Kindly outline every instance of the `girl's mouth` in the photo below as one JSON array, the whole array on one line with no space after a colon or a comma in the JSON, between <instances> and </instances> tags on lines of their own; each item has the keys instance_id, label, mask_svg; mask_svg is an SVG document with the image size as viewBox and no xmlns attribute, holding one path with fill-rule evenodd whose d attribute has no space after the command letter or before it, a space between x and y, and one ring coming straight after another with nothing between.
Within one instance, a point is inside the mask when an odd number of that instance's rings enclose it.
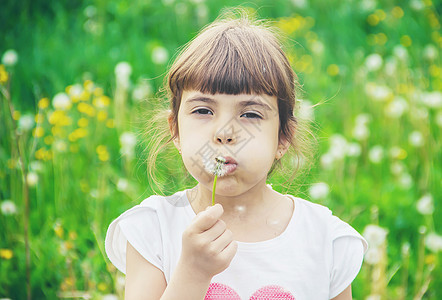
<instances>
[{"instance_id":1,"label":"girl's mouth","mask_svg":"<svg viewBox=\"0 0 442 300\"><path fill-rule=\"evenodd\" d=\"M225 175L227 175L235 171L237 167L237 163L236 160L231 157L227 156L223 158L225 158L225 162L223 166L222 167L225 171Z\"/></svg>"},{"instance_id":2,"label":"girl's mouth","mask_svg":"<svg viewBox=\"0 0 442 300\"><path fill-rule=\"evenodd\" d=\"M205 168L209 173L216 175L220 177L228 175L232 173L236 170L238 164L237 164L236 160L231 157L227 156L220 156L222 157L217 157L217 159L208 160L204 162Z\"/></svg>"}]
</instances>

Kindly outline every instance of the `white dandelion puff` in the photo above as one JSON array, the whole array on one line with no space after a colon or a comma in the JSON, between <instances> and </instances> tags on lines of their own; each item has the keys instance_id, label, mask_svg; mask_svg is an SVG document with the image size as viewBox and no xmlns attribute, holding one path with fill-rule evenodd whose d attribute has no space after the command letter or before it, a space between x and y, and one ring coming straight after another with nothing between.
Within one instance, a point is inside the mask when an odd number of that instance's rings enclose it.
<instances>
[{"instance_id":1,"label":"white dandelion puff","mask_svg":"<svg viewBox=\"0 0 442 300\"><path fill-rule=\"evenodd\" d=\"M31 130L34 126L35 122L35 118L34 116L30 114L26 114L26 115L21 116L18 122L18 127L23 130L26 131L27 131Z\"/></svg>"},{"instance_id":2,"label":"white dandelion puff","mask_svg":"<svg viewBox=\"0 0 442 300\"><path fill-rule=\"evenodd\" d=\"M433 198L431 194L427 194L423 196L417 201L416 206L418 212L423 215L429 215L433 214L434 210L434 203Z\"/></svg>"},{"instance_id":3,"label":"white dandelion puff","mask_svg":"<svg viewBox=\"0 0 442 300\"><path fill-rule=\"evenodd\" d=\"M8 215L13 215L17 213L17 208L14 202L10 200L5 200L1 202L0 209L3 215L7 216Z\"/></svg>"},{"instance_id":4,"label":"white dandelion puff","mask_svg":"<svg viewBox=\"0 0 442 300\"><path fill-rule=\"evenodd\" d=\"M370 224L365 227L363 234L362 234L367 241L370 246L370 248L375 248L385 243L388 232L386 229L374 224Z\"/></svg>"},{"instance_id":5,"label":"white dandelion puff","mask_svg":"<svg viewBox=\"0 0 442 300\"><path fill-rule=\"evenodd\" d=\"M429 232L425 238L425 244L428 249L433 252L437 253L441 251L442 251L442 236L439 235L434 232Z\"/></svg>"},{"instance_id":6,"label":"white dandelion puff","mask_svg":"<svg viewBox=\"0 0 442 300\"><path fill-rule=\"evenodd\" d=\"M416 147L421 147L423 146L425 142L423 134L419 131L412 131L414 132L410 133L408 140L410 145Z\"/></svg>"},{"instance_id":7,"label":"white dandelion puff","mask_svg":"<svg viewBox=\"0 0 442 300\"><path fill-rule=\"evenodd\" d=\"M324 182L319 182L311 185L309 189L309 194L312 199L317 200L326 198L328 196L330 189L328 184Z\"/></svg>"},{"instance_id":8,"label":"white dandelion puff","mask_svg":"<svg viewBox=\"0 0 442 300\"><path fill-rule=\"evenodd\" d=\"M384 150L381 145L378 145L374 146L370 149L368 154L369 158L370 161L375 164L379 164L382 160L384 157Z\"/></svg>"},{"instance_id":9,"label":"white dandelion puff","mask_svg":"<svg viewBox=\"0 0 442 300\"><path fill-rule=\"evenodd\" d=\"M168 61L169 57L169 53L168 53L167 49L161 46L155 46L157 47L153 48L151 57L152 61L156 64L164 64Z\"/></svg>"},{"instance_id":10,"label":"white dandelion puff","mask_svg":"<svg viewBox=\"0 0 442 300\"><path fill-rule=\"evenodd\" d=\"M18 56L17 52L13 49L8 49L10 50L5 51L2 57L2 64L6 65L4 66L9 66L11 67L15 65L18 61Z\"/></svg>"},{"instance_id":11,"label":"white dandelion puff","mask_svg":"<svg viewBox=\"0 0 442 300\"><path fill-rule=\"evenodd\" d=\"M31 171L31 172L28 173L26 179L27 177L27 182L29 186L33 187L34 186L38 183L38 180L39 178L37 173Z\"/></svg>"},{"instance_id":12,"label":"white dandelion puff","mask_svg":"<svg viewBox=\"0 0 442 300\"><path fill-rule=\"evenodd\" d=\"M375 71L379 70L382 66L383 62L382 56L376 53L369 55L365 60L365 66L368 71Z\"/></svg>"},{"instance_id":13,"label":"white dandelion puff","mask_svg":"<svg viewBox=\"0 0 442 300\"><path fill-rule=\"evenodd\" d=\"M72 104L71 100L67 94L63 92L56 94L53 99L52 102L53 107L58 110L68 110L71 108Z\"/></svg>"}]
</instances>

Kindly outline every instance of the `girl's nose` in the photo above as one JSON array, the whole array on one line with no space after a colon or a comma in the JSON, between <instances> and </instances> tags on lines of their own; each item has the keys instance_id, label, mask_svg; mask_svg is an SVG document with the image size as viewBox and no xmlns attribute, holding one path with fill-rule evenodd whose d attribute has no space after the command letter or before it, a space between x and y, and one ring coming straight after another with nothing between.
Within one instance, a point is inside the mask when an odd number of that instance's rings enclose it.
<instances>
[{"instance_id":1,"label":"girl's nose","mask_svg":"<svg viewBox=\"0 0 442 300\"><path fill-rule=\"evenodd\" d=\"M215 141L216 143L225 144L233 144L236 142L237 138L236 136L237 134L234 129L232 125L230 128L224 128L216 133L215 136Z\"/></svg>"}]
</instances>

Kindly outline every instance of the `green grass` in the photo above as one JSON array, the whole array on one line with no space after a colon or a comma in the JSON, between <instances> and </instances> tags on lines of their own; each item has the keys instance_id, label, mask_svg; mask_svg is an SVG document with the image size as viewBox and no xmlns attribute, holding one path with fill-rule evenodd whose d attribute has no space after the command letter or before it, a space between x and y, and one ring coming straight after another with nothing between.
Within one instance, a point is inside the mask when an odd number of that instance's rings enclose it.
<instances>
[{"instance_id":1,"label":"green grass","mask_svg":"<svg viewBox=\"0 0 442 300\"><path fill-rule=\"evenodd\" d=\"M26 217L29 221L30 275L33 299L56 299L81 290L97 300L108 293L122 297L121 276L109 262L104 253L104 237L109 223L123 211L155 192L146 174L144 149L149 141L141 133L149 116L148 111L161 105L154 95L162 86L165 72L177 49L193 37L200 28L215 18L223 7L234 5L235 1L209 1L200 3L176 1L86 1L73 4L61 2L49 7L43 2L6 3L2 14L0 54L15 48L19 58L17 65L5 67L10 79L2 84L0 127L0 205L12 200L17 212L0 214L0 298L26 299L26 260L24 227ZM386 240L379 248L378 259L373 265L366 262L354 283L354 299L364 299L375 292L385 299L438 299L442 297L441 266L441 251L433 252L424 244L431 231L442 236L442 119L442 82L440 17L441 1L383 1L368 9L361 9L361 1L327 1L311 0L303 7L295 6L299 1L260 1L245 3L261 17L273 19L286 35L285 47L302 86L299 97L319 105L314 108L314 131L318 139L318 149L310 172L301 176L288 189L283 175L275 173L269 180L277 190L296 194L327 206L362 233L367 225L374 224L389 231ZM171 193L195 183L184 171L175 152L169 150L158 164L158 180L165 193ZM29 216L24 205L23 183L18 150L23 154L24 173L37 175L39 181L29 186ZM114 68L121 61L127 61L132 67L129 86L125 89L115 80ZM133 155L122 155L119 138L125 132L134 132L137 140ZM52 100L61 91L69 94L73 105L63 113L53 107ZM433 197L434 212L424 215L417 210L418 200L428 193ZM15 144L14 123L19 124L27 114L39 120L28 128L17 128L19 148ZM317 198L310 196L310 184L325 182L330 191ZM368 122L361 126L370 133L366 138L353 134L358 118L362 115L368 116ZM151 58L155 47L163 47L169 55L167 61L155 63ZM147 101L134 100L133 91L143 86L148 89ZM350 142L361 150L359 155L342 155ZM381 65L370 70L365 63L372 53L374 60L381 58ZM373 162L373 148L379 145L385 154L378 162ZM330 147L331 136L339 135L347 141ZM10 117L6 92L11 94L15 120ZM434 92L434 104L424 103L428 92ZM387 87L386 97L379 96L382 87ZM81 93L76 97L73 92L76 84ZM401 105L407 108L399 115Z\"/></svg>"}]
</instances>

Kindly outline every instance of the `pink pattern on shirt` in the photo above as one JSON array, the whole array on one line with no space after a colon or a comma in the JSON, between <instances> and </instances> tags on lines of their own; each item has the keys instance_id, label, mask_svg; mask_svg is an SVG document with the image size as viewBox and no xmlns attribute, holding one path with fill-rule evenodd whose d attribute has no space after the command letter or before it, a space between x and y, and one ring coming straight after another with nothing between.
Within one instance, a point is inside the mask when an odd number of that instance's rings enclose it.
<instances>
[{"instance_id":1,"label":"pink pattern on shirt","mask_svg":"<svg viewBox=\"0 0 442 300\"><path fill-rule=\"evenodd\" d=\"M254 293L249 300L296 300L294 296L290 292L279 286L274 285L270 285L261 288ZM241 300L238 294L230 287L224 284L218 283L211 283L208 290L204 300Z\"/></svg>"},{"instance_id":2,"label":"pink pattern on shirt","mask_svg":"<svg viewBox=\"0 0 442 300\"><path fill-rule=\"evenodd\" d=\"M219 283L211 283L205 297L205 300L241 300L238 294L230 287L226 285Z\"/></svg>"}]
</instances>

